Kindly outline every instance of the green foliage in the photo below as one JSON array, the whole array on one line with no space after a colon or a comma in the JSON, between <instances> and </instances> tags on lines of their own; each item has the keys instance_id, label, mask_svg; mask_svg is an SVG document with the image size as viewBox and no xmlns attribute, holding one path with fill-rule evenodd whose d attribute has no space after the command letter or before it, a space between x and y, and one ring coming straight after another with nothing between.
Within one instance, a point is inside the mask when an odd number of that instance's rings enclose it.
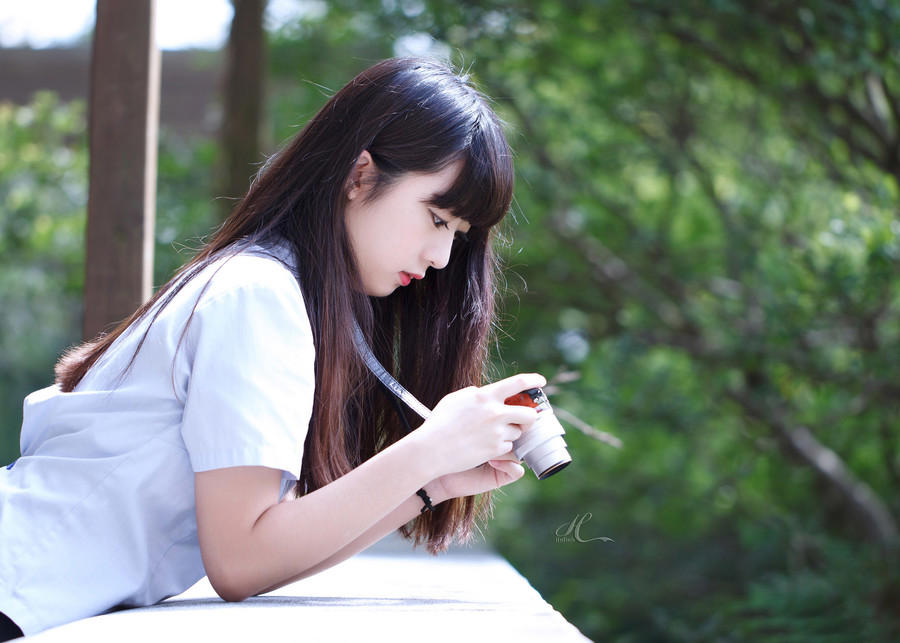
<instances>
[{"instance_id":1,"label":"green foliage","mask_svg":"<svg viewBox=\"0 0 900 643\"><path fill-rule=\"evenodd\" d=\"M218 147L214 141L201 139L195 140L185 140L171 132L162 132L158 154L158 173L154 263L154 283L157 287L167 282L182 265L190 259L214 230L218 222L213 189L215 164Z\"/></svg>"},{"instance_id":2,"label":"green foliage","mask_svg":"<svg viewBox=\"0 0 900 643\"><path fill-rule=\"evenodd\" d=\"M53 382L52 366L65 349L81 340L85 221L87 198L87 144L84 106L78 102L60 104L52 93L39 93L28 106L0 105L0 319L0 408L5 409L0 424L0 462L10 462L19 455L18 441L23 397ZM164 132L160 139L154 284L161 285L202 245L202 237L212 229L214 218L211 183L216 144L208 141L188 142Z\"/></svg>"},{"instance_id":3,"label":"green foliage","mask_svg":"<svg viewBox=\"0 0 900 643\"><path fill-rule=\"evenodd\" d=\"M511 489L488 533L549 600L589 634L601 640L878 640L897 635L898 622L885 597L897 597L897 574L848 573L869 558L892 570L896 559L870 542L896 548L900 466L896 388L898 235L898 65L897 50L886 45L899 26L896 2L757 6L727 2L516 2L450 3L436 0L422 3L331 2L336 17L356 10L362 43L383 34L397 45L411 34L452 56L476 77L509 123L519 179L513 241L506 251L509 285L501 350L504 370L579 371L579 379L557 385L552 402L625 441L620 452L570 431L575 464L547 482L523 481ZM589 527L615 541L555 542L557 528L589 513ZM811 538L826 552L811 560L790 558L792 543ZM328 32L332 11L304 28Z\"/></svg>"},{"instance_id":4,"label":"green foliage","mask_svg":"<svg viewBox=\"0 0 900 643\"><path fill-rule=\"evenodd\" d=\"M37 94L29 106L0 105L0 303L0 406L4 411L0 427L0 461L7 462L18 456L18 436L21 419L21 406L24 395L50 382L52 366L61 348L78 340L81 314L81 292L83 285L83 235L85 215L87 162L84 137L84 109L80 104L60 105L50 93Z\"/></svg>"},{"instance_id":5,"label":"green foliage","mask_svg":"<svg viewBox=\"0 0 900 643\"><path fill-rule=\"evenodd\" d=\"M605 641L884 641L900 639L897 525L900 515L900 373L894 356L900 352L900 224L897 219L900 173L900 50L891 46L900 30L900 6L896 1L835 3L634 2L337 0L304 6L307 13L271 37L270 128L273 141L293 134L348 77L381 57L410 50L448 55L480 84L508 123L519 179L504 252L507 269L497 371L538 370L550 376L553 405L624 441L617 450L568 426L573 465L545 482L528 476L502 493L487 536L555 606L592 638ZM84 163L81 111L41 99L28 109L0 111L0 148L2 347L4 409L43 381L58 350L77 337ZM170 248L208 230L212 218L208 175L215 147L167 140L160 154L157 284L182 260ZM559 536L580 519L580 542Z\"/></svg>"},{"instance_id":6,"label":"green foliage","mask_svg":"<svg viewBox=\"0 0 900 643\"><path fill-rule=\"evenodd\" d=\"M390 42L381 31L371 29L372 14L341 3L323 7L324 12L312 12L269 36L270 79L269 104L269 119L272 141L283 141L296 134L327 100L351 78L374 62L392 55ZM321 55L331 51L333 55Z\"/></svg>"}]
</instances>

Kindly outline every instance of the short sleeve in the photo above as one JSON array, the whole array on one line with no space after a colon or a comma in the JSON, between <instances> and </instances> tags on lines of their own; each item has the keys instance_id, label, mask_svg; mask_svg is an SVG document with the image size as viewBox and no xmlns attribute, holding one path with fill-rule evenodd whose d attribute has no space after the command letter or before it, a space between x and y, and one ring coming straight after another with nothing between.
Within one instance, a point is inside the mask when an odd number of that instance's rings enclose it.
<instances>
[{"instance_id":1,"label":"short sleeve","mask_svg":"<svg viewBox=\"0 0 900 643\"><path fill-rule=\"evenodd\" d=\"M185 348L191 364L182 422L182 434L195 472L235 466L263 466L282 470L293 480L299 477L306 434L311 415L314 395L314 347L311 330L299 286L291 273L275 262L254 257L234 264L214 276L209 291L200 299L189 327ZM265 266L257 275L246 268Z\"/></svg>"}]
</instances>

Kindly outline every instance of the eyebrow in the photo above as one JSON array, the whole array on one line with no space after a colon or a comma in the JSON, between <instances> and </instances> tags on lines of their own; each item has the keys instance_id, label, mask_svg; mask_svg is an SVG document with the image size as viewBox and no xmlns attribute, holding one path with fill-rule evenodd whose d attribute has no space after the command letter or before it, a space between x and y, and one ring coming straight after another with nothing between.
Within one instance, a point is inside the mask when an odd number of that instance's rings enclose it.
<instances>
[{"instance_id":1,"label":"eyebrow","mask_svg":"<svg viewBox=\"0 0 900 643\"><path fill-rule=\"evenodd\" d=\"M429 205L438 209L447 209L439 205L439 202L445 198L445 193L435 193L431 195L423 198L421 200L422 203Z\"/></svg>"}]
</instances>

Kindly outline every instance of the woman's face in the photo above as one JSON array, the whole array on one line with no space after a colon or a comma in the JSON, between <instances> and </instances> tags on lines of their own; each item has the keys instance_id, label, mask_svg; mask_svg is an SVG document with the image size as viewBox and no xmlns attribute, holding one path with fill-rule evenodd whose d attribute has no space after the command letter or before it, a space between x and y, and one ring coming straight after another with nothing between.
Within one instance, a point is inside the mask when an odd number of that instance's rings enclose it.
<instances>
[{"instance_id":1,"label":"woman's face","mask_svg":"<svg viewBox=\"0 0 900 643\"><path fill-rule=\"evenodd\" d=\"M459 163L454 163L438 172L430 174L409 173L398 178L373 201L365 202L365 198L373 183L376 170L368 152L363 152L354 170L345 213L345 222L354 256L366 294L381 297L389 295L398 287L406 286L414 279L422 279L429 268L442 269L447 265L454 238L459 234L465 234L470 227L467 222L433 206L430 202L451 186L460 168Z\"/></svg>"}]
</instances>

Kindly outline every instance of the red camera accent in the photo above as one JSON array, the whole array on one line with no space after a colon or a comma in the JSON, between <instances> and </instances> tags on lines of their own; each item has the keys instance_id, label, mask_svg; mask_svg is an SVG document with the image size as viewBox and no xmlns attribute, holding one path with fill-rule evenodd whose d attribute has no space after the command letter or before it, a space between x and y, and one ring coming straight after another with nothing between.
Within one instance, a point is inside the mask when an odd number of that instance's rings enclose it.
<instances>
[{"instance_id":1,"label":"red camera accent","mask_svg":"<svg viewBox=\"0 0 900 643\"><path fill-rule=\"evenodd\" d=\"M526 406L536 408L546 401L543 391L539 388L528 389L505 399L504 402L508 405L515 405Z\"/></svg>"}]
</instances>

